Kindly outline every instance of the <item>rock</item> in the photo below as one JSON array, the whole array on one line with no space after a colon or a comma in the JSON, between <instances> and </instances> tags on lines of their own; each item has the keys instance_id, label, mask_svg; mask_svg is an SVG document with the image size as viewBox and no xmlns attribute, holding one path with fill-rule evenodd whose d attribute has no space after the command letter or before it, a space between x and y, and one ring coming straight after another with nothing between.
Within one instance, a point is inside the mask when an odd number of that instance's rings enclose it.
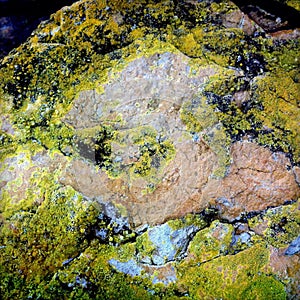
<instances>
[{"instance_id":1,"label":"rock","mask_svg":"<svg viewBox=\"0 0 300 300\"><path fill-rule=\"evenodd\" d=\"M200 264L214 259L221 256L229 253L230 245L232 240L233 230L233 226L229 224L223 224L218 221L214 221L209 228L206 228L198 232L197 233L194 238L189 245L188 254L188 259L196 260Z\"/></svg>"},{"instance_id":2,"label":"rock","mask_svg":"<svg viewBox=\"0 0 300 300\"><path fill-rule=\"evenodd\" d=\"M256 1L241 1L237 0L236 3L240 6L242 10L248 14L251 19L252 19L258 24L267 32L273 32L282 30L287 29L292 29L296 28L300 26L299 19L299 11L292 6L294 5L287 5L282 1L268 1L264 2Z\"/></svg>"},{"instance_id":3,"label":"rock","mask_svg":"<svg viewBox=\"0 0 300 300\"><path fill-rule=\"evenodd\" d=\"M259 26L255 26L255 24L248 16L238 9L230 13L226 14L223 18L223 23L225 27L230 28L241 28L245 33L250 35L259 30Z\"/></svg>"},{"instance_id":4,"label":"rock","mask_svg":"<svg viewBox=\"0 0 300 300\"><path fill-rule=\"evenodd\" d=\"M251 211L260 211L273 206L277 206L284 203L290 199L296 199L300 194L300 190L291 168L291 165L287 157L280 153L274 154L270 151L255 144L247 142L240 142L233 144L231 149L232 159L232 163L228 175L223 179L209 182L203 191L204 198L213 200L213 204L220 210L222 216L231 220L241 217L241 213L246 214Z\"/></svg>"},{"instance_id":5,"label":"rock","mask_svg":"<svg viewBox=\"0 0 300 300\"><path fill-rule=\"evenodd\" d=\"M41 298L120 299L292 299L298 296L297 285L299 281L297 243L299 224L299 167L300 163L299 106L299 39L272 35L250 20L232 1L151 1L147 3L83 0L63 8L41 23L24 44L13 50L0 62L0 100L1 106L0 129L0 289L2 299L23 298Z\"/></svg>"},{"instance_id":6,"label":"rock","mask_svg":"<svg viewBox=\"0 0 300 300\"><path fill-rule=\"evenodd\" d=\"M141 274L142 268L138 266L134 260L130 260L127 262L120 262L114 259L110 259L109 262L109 264L116 268L117 270L121 272L129 275L133 277Z\"/></svg>"},{"instance_id":7,"label":"rock","mask_svg":"<svg viewBox=\"0 0 300 300\"><path fill-rule=\"evenodd\" d=\"M187 248L188 244L193 235L200 229L195 226L190 226L175 230L173 230L167 223L162 225L151 228L145 233L136 240L139 245L137 252L138 260L142 263L150 264L155 265L163 265L168 262L177 260L182 258Z\"/></svg>"},{"instance_id":8,"label":"rock","mask_svg":"<svg viewBox=\"0 0 300 300\"><path fill-rule=\"evenodd\" d=\"M300 296L299 287L300 270L299 268L300 264L300 260L299 255L295 255L289 256L285 255L285 250L276 248L271 246L270 249L270 259L269 264L265 267L268 271L277 273L280 278L285 279L289 278L289 274L293 274L292 278L288 279L288 282L286 286L287 291L289 291L289 294L295 295L296 298Z\"/></svg>"},{"instance_id":9,"label":"rock","mask_svg":"<svg viewBox=\"0 0 300 300\"><path fill-rule=\"evenodd\" d=\"M300 236L299 236L294 240L293 240L287 249L286 248L285 255L292 255L296 254L300 252Z\"/></svg>"},{"instance_id":10,"label":"rock","mask_svg":"<svg viewBox=\"0 0 300 300\"><path fill-rule=\"evenodd\" d=\"M133 61L119 74L113 76L117 79L109 79L109 84L105 84L103 93L99 94L95 91L83 91L75 101L73 107L65 117L64 121L76 129L79 137L89 130L96 133L100 121L104 124L114 123L115 138L110 141L110 159L113 163L111 167L113 175L108 177L105 172L95 173L93 166L84 165L83 161L75 161L63 176L62 183L69 184L88 197L95 197L99 195L106 201L114 199L121 204L125 205L134 224L139 225L146 223L154 224L163 222L172 217L181 217L187 213L203 209L207 205L201 202L201 193L202 187L213 173L218 165L218 155L226 156L226 147L220 154L209 148L209 144L214 142L214 136L223 129L219 128L213 113L197 95L200 86L218 71L212 67L202 68L196 76L191 75L190 59L182 54L167 52L153 55L148 58L141 58ZM203 121L203 126L208 126L206 130L212 134L212 141L207 143L200 139L196 141L186 130L182 120L186 109L182 104L194 98L195 105L199 106L200 114L212 119ZM150 167L141 165L142 161L147 154ZM97 157L91 158L93 162L97 164ZM189 176L192 169L195 177ZM124 90L129 91L124 94Z\"/></svg>"}]
</instances>

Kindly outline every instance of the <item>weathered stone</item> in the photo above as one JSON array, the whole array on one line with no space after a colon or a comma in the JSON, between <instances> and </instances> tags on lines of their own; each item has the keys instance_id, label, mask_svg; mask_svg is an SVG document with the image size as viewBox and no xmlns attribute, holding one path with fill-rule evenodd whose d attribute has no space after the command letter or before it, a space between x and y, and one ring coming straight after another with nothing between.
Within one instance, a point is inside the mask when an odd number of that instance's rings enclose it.
<instances>
[{"instance_id":1,"label":"weathered stone","mask_svg":"<svg viewBox=\"0 0 300 300\"><path fill-rule=\"evenodd\" d=\"M214 221L209 228L204 229L198 232L190 243L188 251L188 259L195 260L199 263L204 263L220 256L225 255L229 253L230 245L232 241L233 230L233 226L229 224L223 224L218 221Z\"/></svg>"},{"instance_id":2,"label":"weathered stone","mask_svg":"<svg viewBox=\"0 0 300 300\"><path fill-rule=\"evenodd\" d=\"M286 248L285 255L292 255L296 254L300 252L300 236L299 236L294 240L293 240L287 249Z\"/></svg>"},{"instance_id":3,"label":"weathered stone","mask_svg":"<svg viewBox=\"0 0 300 300\"><path fill-rule=\"evenodd\" d=\"M269 150L252 143L246 142L239 142L234 144L231 149L232 159L232 163L229 173L224 179L211 181L207 185L203 190L203 196L219 209L221 216L232 220L237 218L252 211L260 211L270 207L280 205L291 199L296 199L300 194L300 190L293 173L289 159L280 153L274 154Z\"/></svg>"},{"instance_id":4,"label":"weathered stone","mask_svg":"<svg viewBox=\"0 0 300 300\"><path fill-rule=\"evenodd\" d=\"M300 135L299 84L299 40L286 37L274 37L255 24L230 1L112 1L82 0L53 14L47 22L43 22L25 43L1 60L0 79L0 164L0 292L3 299L25 298L126 299L292 299L298 296L296 289L299 281L298 242L300 223L299 196Z\"/></svg>"},{"instance_id":5,"label":"weathered stone","mask_svg":"<svg viewBox=\"0 0 300 300\"><path fill-rule=\"evenodd\" d=\"M162 225L151 228L145 233L137 240L140 245L137 253L137 257L140 262L143 263L155 265L163 265L168 262L177 260L181 259L187 248L188 244L193 235L200 229L193 225L179 229L173 230L167 223Z\"/></svg>"},{"instance_id":6,"label":"weathered stone","mask_svg":"<svg viewBox=\"0 0 300 300\"><path fill-rule=\"evenodd\" d=\"M129 64L120 74L116 73L110 83L104 85L104 91L101 95L94 91L82 92L65 118L65 122L69 123L77 130L79 138L86 131L97 131L98 123L113 124L118 136L111 144L111 159L116 162L115 169L118 178L112 178L102 171L96 172L93 166L78 160L71 163L66 173L62 178L62 183L69 184L88 197L95 197L100 196L105 201L115 201L123 205L127 208L129 216L135 225L161 223L168 219L183 216L187 213L201 210L207 205L201 201L201 190L218 166L218 155L209 146L210 142L206 143L202 139L193 137L189 134L181 119L182 105L190 99L195 99L195 105L202 105L203 117L211 117L210 121L200 120L203 124L207 123L210 127L204 128L207 132L211 131L214 140L213 130L219 130L213 116L209 116L209 108L198 99L197 93L208 78L216 73L217 69L213 67L201 68L195 76L191 72L190 59L180 53L176 54L167 52L162 54L156 54L147 58L138 59ZM137 141L139 138L146 145L148 135L151 135L157 144L170 143L170 147L174 148L174 154L166 152L162 157L159 153L150 158L150 176L142 177L134 174L139 170L134 169L141 159L141 147ZM154 187L152 192L147 192L150 184Z\"/></svg>"},{"instance_id":7,"label":"weathered stone","mask_svg":"<svg viewBox=\"0 0 300 300\"><path fill-rule=\"evenodd\" d=\"M280 249L270 246L270 260L268 265L266 266L266 270L276 273L280 279L286 282L286 288L290 294L295 295L292 297L298 298L300 295L299 285L300 277L300 259L299 255L286 256L284 249Z\"/></svg>"},{"instance_id":8,"label":"weathered stone","mask_svg":"<svg viewBox=\"0 0 300 300\"><path fill-rule=\"evenodd\" d=\"M240 10L236 10L223 16L223 23L225 27L230 28L241 28L245 33L250 35L257 31L259 27L245 14L241 11Z\"/></svg>"}]
</instances>

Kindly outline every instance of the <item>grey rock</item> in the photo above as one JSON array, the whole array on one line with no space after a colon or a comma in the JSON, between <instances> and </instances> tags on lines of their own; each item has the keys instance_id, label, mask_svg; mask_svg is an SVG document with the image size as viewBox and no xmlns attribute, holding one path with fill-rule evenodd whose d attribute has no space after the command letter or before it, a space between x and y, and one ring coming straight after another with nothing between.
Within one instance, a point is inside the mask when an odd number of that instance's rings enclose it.
<instances>
[{"instance_id":1,"label":"grey rock","mask_svg":"<svg viewBox=\"0 0 300 300\"><path fill-rule=\"evenodd\" d=\"M292 241L286 250L284 254L287 255L292 255L296 254L300 252L300 234L297 238Z\"/></svg>"},{"instance_id":2,"label":"grey rock","mask_svg":"<svg viewBox=\"0 0 300 300\"><path fill-rule=\"evenodd\" d=\"M108 263L119 271L123 273L127 274L133 277L141 274L142 268L137 264L135 260L132 259L126 262L121 262L115 259L110 259Z\"/></svg>"}]
</instances>

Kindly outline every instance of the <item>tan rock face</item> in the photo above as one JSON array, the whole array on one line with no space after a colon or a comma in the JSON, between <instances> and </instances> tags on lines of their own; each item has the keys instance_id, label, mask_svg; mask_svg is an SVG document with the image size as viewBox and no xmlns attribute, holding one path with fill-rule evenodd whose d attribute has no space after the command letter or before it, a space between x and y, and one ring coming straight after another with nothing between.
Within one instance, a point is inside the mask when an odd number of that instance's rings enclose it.
<instances>
[{"instance_id":1,"label":"tan rock face","mask_svg":"<svg viewBox=\"0 0 300 300\"><path fill-rule=\"evenodd\" d=\"M202 84L219 70L210 67L204 68L196 74L190 72L190 59L183 55L168 52L138 59L130 63L119 73L111 74L102 94L92 90L82 92L63 120L77 131L79 139L90 139L91 144L100 124L105 124L114 132L110 134L109 141L100 140L110 146L109 158L111 171L95 167L97 160L90 155L88 161L82 157L71 161L61 178L61 183L69 185L87 197L102 202L111 202L124 206L133 225L152 224L162 223L169 219L183 216L188 213L201 211L209 206L218 208L222 217L231 220L239 217L244 213L263 210L271 206L277 206L300 195L300 190L288 159L281 153L273 153L268 149L246 141L232 144L230 154L232 163L225 177L215 177L215 171L223 162L220 157L220 148L226 155L226 147L222 140L218 140L217 146L214 142L223 131L214 114L198 94ZM197 122L203 126L202 132L196 134L188 129L191 121L184 121L182 116L186 111L197 118ZM204 140L201 135L207 135L211 138Z\"/></svg>"},{"instance_id":2,"label":"tan rock face","mask_svg":"<svg viewBox=\"0 0 300 300\"><path fill-rule=\"evenodd\" d=\"M280 205L288 200L297 198L300 194L299 186L297 183L289 161L287 157L280 153L273 153L268 149L249 142L234 143L231 150L232 156L232 163L229 174L222 180L211 181L206 187L203 192L204 197L214 205L220 209L222 216L231 220L237 217L243 212L258 211L274 206Z\"/></svg>"},{"instance_id":3,"label":"tan rock face","mask_svg":"<svg viewBox=\"0 0 300 300\"><path fill-rule=\"evenodd\" d=\"M187 213L204 209L207 203L202 202L201 191L219 164L218 156L210 146L201 137L190 134L183 123L181 118L183 103L194 98L194 106L201 106L201 100L196 96L201 86L208 77L217 71L210 67L204 68L195 76L190 72L189 59L181 54L164 53L145 58L138 59L130 64L104 87L104 94L98 94L94 91L83 91L65 118L65 122L73 126L77 131L79 136L86 137L86 132L91 137L93 130L97 133L97 126L102 123L112 126L117 136L110 141L111 151L111 157L117 176L112 176L102 169L96 170L95 165L84 160L73 160L62 177L61 182L70 185L78 191L90 198L95 198L101 201L110 201L125 206L132 221L136 225L147 223L155 224L161 223L170 218L183 216ZM213 135L220 130L216 121L212 117L212 121L206 122L209 126L205 129ZM141 164L147 153L149 166L144 166L146 170L145 174L139 174Z\"/></svg>"},{"instance_id":4,"label":"tan rock face","mask_svg":"<svg viewBox=\"0 0 300 300\"><path fill-rule=\"evenodd\" d=\"M236 10L223 16L223 25L228 28L241 28L245 33L249 34L253 34L258 28L258 26L245 14L241 11L240 10Z\"/></svg>"},{"instance_id":5,"label":"tan rock face","mask_svg":"<svg viewBox=\"0 0 300 300\"><path fill-rule=\"evenodd\" d=\"M270 259L269 263L266 267L266 271L275 273L284 280L288 279L287 289L290 289L291 294L295 295L295 299L300 296L299 286L300 272L300 256L299 254L291 256L284 256L284 249L280 249L270 246Z\"/></svg>"}]
</instances>

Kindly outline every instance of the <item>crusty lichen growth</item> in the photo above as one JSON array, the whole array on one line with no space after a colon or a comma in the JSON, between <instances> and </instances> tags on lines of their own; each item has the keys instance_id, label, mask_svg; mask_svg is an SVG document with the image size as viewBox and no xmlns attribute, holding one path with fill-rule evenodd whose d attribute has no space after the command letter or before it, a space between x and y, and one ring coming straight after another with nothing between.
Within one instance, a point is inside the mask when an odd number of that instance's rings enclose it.
<instances>
[{"instance_id":1,"label":"crusty lichen growth","mask_svg":"<svg viewBox=\"0 0 300 300\"><path fill-rule=\"evenodd\" d=\"M191 242L188 249L189 253L194 260L198 262L204 262L209 261L218 257L224 255L228 254L230 246L232 239L233 230L233 226L229 224L223 224L218 221L214 221L209 227L202 230L197 233Z\"/></svg>"},{"instance_id":2,"label":"crusty lichen growth","mask_svg":"<svg viewBox=\"0 0 300 300\"><path fill-rule=\"evenodd\" d=\"M298 82L298 67L297 60L294 55L296 46L294 45L284 50L285 54L277 53L279 56L271 55L279 60L277 65L272 61L268 53L265 59L269 61L270 74L262 76L258 76L252 81L231 75L227 73L220 77L210 81L205 88L205 94L209 102L214 107L218 117L227 132L231 137L233 141L238 140L246 136L250 137L262 145L267 146L276 151L283 151L291 158L294 163L298 164L300 160L299 145L299 123L300 117L299 100L300 86ZM237 92L248 92L250 96L241 103L235 102L234 97ZM288 56L287 52L294 58L293 63L289 61L283 62Z\"/></svg>"},{"instance_id":3,"label":"crusty lichen growth","mask_svg":"<svg viewBox=\"0 0 300 300\"><path fill-rule=\"evenodd\" d=\"M214 152L217 156L219 161L219 165L214 171L213 176L220 177L224 176L227 168L229 166L230 160L229 150L230 140L229 136L226 133L222 124L223 123L219 123L218 116L212 107L208 104L203 96L199 95L190 101L185 102L180 110L180 117L184 125L186 125L186 130L191 134L195 142L202 140L206 142L208 145Z\"/></svg>"},{"instance_id":4,"label":"crusty lichen growth","mask_svg":"<svg viewBox=\"0 0 300 300\"><path fill-rule=\"evenodd\" d=\"M182 289L188 290L192 299L214 298L231 299L263 299L267 298L274 299L286 299L286 295L283 284L275 279L276 278L262 272L263 268L268 263L269 252L265 244L259 244L232 256L221 256L208 262L198 264L194 262L190 265L184 262L180 271L181 277L178 284L182 285Z\"/></svg>"},{"instance_id":5,"label":"crusty lichen growth","mask_svg":"<svg viewBox=\"0 0 300 300\"><path fill-rule=\"evenodd\" d=\"M20 110L14 115L14 123L19 124L20 135L23 142L33 137L46 146L63 148L71 144L68 140L74 133L71 128L66 128L70 135L66 138L64 131L59 135L50 130L54 125L65 112L78 91L94 87L100 90L107 77L108 70L120 64L120 57L126 57L125 64L140 55L149 55L149 51L130 47L140 39L139 44L149 44L145 40L167 40L188 56L201 58L225 67L230 66L245 70L250 67L248 63L259 54L265 61L269 70L281 68L296 73L299 45L298 41L289 41L285 47L275 46L267 39L257 38L250 40L240 29L230 28L223 28L219 21L219 15L233 11L237 7L227 3L210 3L202 2L195 5L189 4L176 6L172 1L165 3L149 3L145 5L138 3L92 3L88 1L84 3L76 4L71 8L66 8L51 16L50 20L42 24L28 42L19 48L23 55L9 56L2 61L3 69L6 75L2 82L6 94L12 95L14 107ZM256 131L257 141L259 142L295 155L295 162L299 161L296 138L299 134L295 126L279 129L274 125L270 128L271 133L265 131L260 119L274 114L274 108L268 104L273 96L277 99L282 95L273 93L266 103L266 114L261 114L258 108L247 113L233 106L224 114L219 114L220 121L225 123L227 131L235 138L252 130ZM260 91L257 98L254 90L253 98L263 102L266 98ZM56 124L54 130L59 133L66 124ZM227 92L231 94L239 89L234 83ZM219 89L215 86L205 89L219 94ZM261 83L261 89L268 94L266 83ZM56 136L67 145L57 145ZM296 106L293 115L297 119L299 110ZM10 138L4 138L6 145L11 143ZM293 73L283 74L283 78L288 78ZM298 91L299 89L296 79L293 84ZM290 92L290 85L287 81L286 86ZM119 12L126 7L126 13ZM150 53L155 50L152 44ZM7 98L4 93L1 101ZM268 122L281 122L277 119ZM262 71L265 66L262 60ZM176 11L176 18L172 17ZM257 69L254 73L261 73ZM71 13L76 9L76 14ZM259 133L257 129L260 125Z\"/></svg>"},{"instance_id":6,"label":"crusty lichen growth","mask_svg":"<svg viewBox=\"0 0 300 300\"><path fill-rule=\"evenodd\" d=\"M300 151L299 147L300 143L299 125L300 119L299 106L300 84L296 82L290 74L286 72L282 72L278 71L275 75L268 76L257 81L257 89L255 92L256 97L261 100L264 107L263 112L258 117L258 122L264 123L265 129L268 133L259 134L258 141L262 144L280 148L286 153L291 153L296 163L300 163Z\"/></svg>"},{"instance_id":7,"label":"crusty lichen growth","mask_svg":"<svg viewBox=\"0 0 300 300\"><path fill-rule=\"evenodd\" d=\"M300 227L300 214L299 205L300 199L291 205L284 206L267 210L262 216L257 216L249 220L250 227L257 231L258 229L260 235L270 244L278 248L283 248L287 247L289 243L293 240L299 235Z\"/></svg>"},{"instance_id":8,"label":"crusty lichen growth","mask_svg":"<svg viewBox=\"0 0 300 300\"><path fill-rule=\"evenodd\" d=\"M228 147L230 143L242 138L250 138L271 149L285 151L294 163L299 164L299 39L275 44L270 38L246 36L241 29L225 28L220 20L221 15L237 8L229 1L175 1L90 1L79 2L52 15L49 21L43 22L26 43L14 50L1 61L0 86L1 117L8 116L14 133L9 133L0 125L0 157L1 163L28 147L34 152L46 150L50 153L68 156L77 155L75 134L95 146L94 138L99 139L104 150L99 160L113 178L128 171L132 176L152 178L158 163L165 164L174 157L174 145L166 139L157 140L156 131L132 132L132 138L140 156L124 169L110 154L110 147L121 147L126 141L113 127L97 128L91 132L77 132L61 120L80 91L93 88L101 93L110 73L111 78L136 58L159 53L180 51L193 59L192 68L195 74L204 63L217 64L224 69L198 90L201 105L193 106L192 101L183 105L180 117L195 141L201 137L218 156L221 168L214 175L223 176L229 163ZM235 299L286 299L284 286L270 274L266 274L263 270L269 258L269 249L259 238L255 245L234 255L225 255L232 227L228 224L221 225L229 230L223 243L207 239L208 245L203 245L208 229L198 233L190 247L194 259L180 262L176 267L179 280L172 288L162 288L140 277L135 278L113 271L108 262L111 257L126 261L134 256L135 248L150 254L154 246L141 236L133 243L128 242L136 236L130 233L114 234L113 227L100 218L101 210L71 188L58 184L59 172L37 168L29 178L32 187L19 199L14 199L4 188L1 192L0 217L0 293L3 299L51 299L55 298L82 299L197 299L212 298ZM267 225L262 237L266 243L278 247L286 247L299 231L299 212L294 205L267 211L263 217L251 218L250 228L265 221ZM206 221L190 216L185 220L170 221L169 225L179 229L184 225L207 226ZM235 93L249 91L250 97L241 104L234 101ZM95 237L95 229L107 231L107 236L103 242ZM10 184L17 188L23 182L18 178ZM202 249L208 250L208 258L202 258ZM297 8L295 1L287 1ZM26 149L27 161L31 154ZM220 247L216 252L214 246Z\"/></svg>"}]
</instances>

